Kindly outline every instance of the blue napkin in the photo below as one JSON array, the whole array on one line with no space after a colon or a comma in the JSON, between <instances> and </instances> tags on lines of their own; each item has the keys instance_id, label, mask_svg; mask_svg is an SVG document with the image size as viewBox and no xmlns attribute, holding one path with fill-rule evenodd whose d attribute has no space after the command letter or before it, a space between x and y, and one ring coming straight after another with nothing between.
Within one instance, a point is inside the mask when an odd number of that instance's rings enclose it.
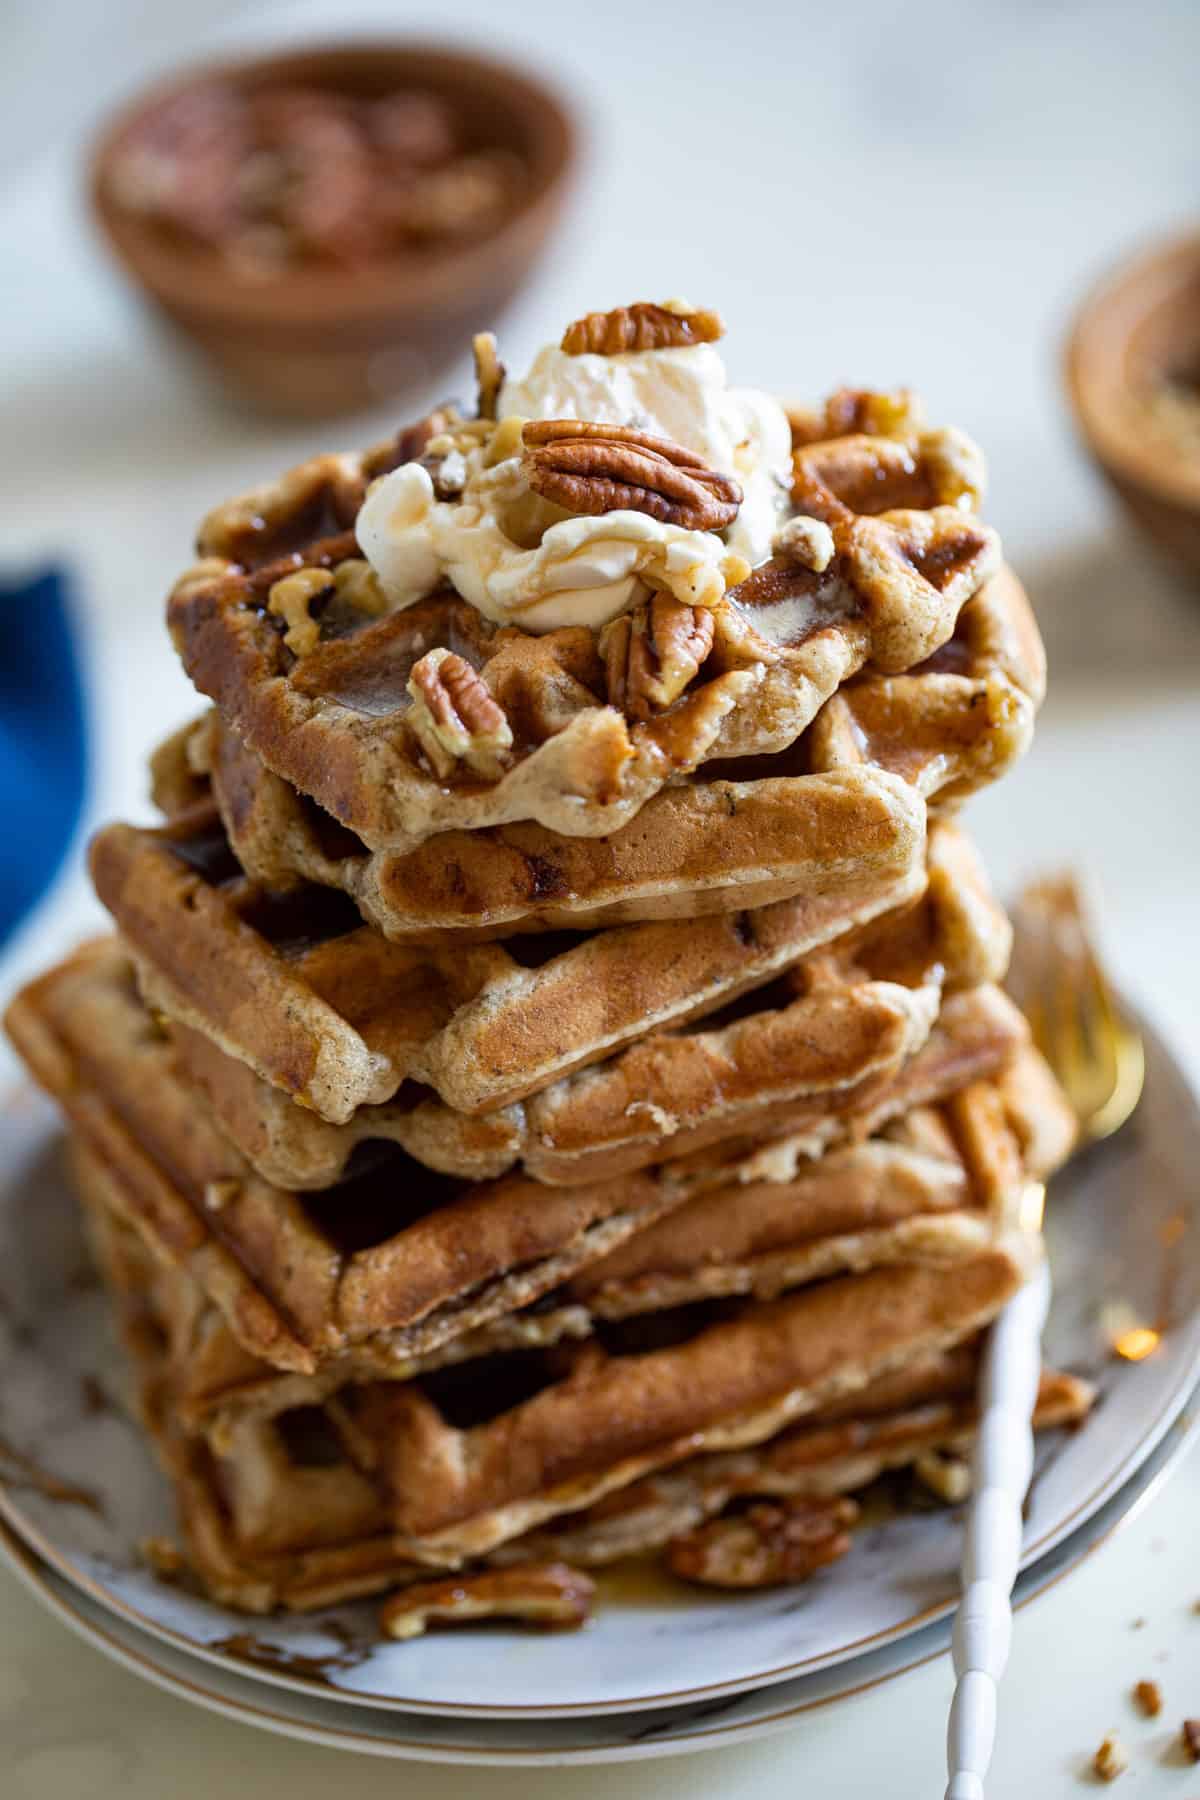
<instances>
[{"instance_id":1,"label":"blue napkin","mask_svg":"<svg viewBox=\"0 0 1200 1800\"><path fill-rule=\"evenodd\" d=\"M0 584L0 948L49 886L71 844L82 809L86 785L86 726L82 685L75 645L69 584L64 570L51 568L31 580Z\"/></svg>"}]
</instances>

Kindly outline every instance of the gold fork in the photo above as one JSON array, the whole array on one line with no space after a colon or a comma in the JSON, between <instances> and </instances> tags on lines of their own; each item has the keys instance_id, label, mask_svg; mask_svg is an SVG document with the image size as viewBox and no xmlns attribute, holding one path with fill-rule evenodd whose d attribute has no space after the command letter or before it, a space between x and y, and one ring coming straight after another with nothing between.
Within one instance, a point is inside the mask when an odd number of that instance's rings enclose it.
<instances>
[{"instance_id":1,"label":"gold fork","mask_svg":"<svg viewBox=\"0 0 1200 1800\"><path fill-rule=\"evenodd\" d=\"M1096 1143L1114 1134L1135 1111L1145 1083L1144 1039L1115 996L1092 945L1081 891L1073 875L1065 874L1039 879L1024 888L1012 910L1015 937L1009 989L1028 1017L1035 1043L1053 1069L1079 1119L1081 1144Z\"/></svg>"}]
</instances>

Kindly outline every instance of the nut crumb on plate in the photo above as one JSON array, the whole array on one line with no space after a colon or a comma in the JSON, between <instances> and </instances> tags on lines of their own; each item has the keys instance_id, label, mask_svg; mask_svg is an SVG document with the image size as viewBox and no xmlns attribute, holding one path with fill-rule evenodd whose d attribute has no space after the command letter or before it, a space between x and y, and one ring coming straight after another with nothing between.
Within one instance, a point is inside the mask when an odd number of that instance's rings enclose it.
<instances>
[{"instance_id":1,"label":"nut crumb on plate","mask_svg":"<svg viewBox=\"0 0 1200 1800\"><path fill-rule=\"evenodd\" d=\"M1133 1690L1134 1702L1146 1717L1157 1717L1162 1710L1163 1700L1162 1692L1158 1682L1144 1679L1137 1682Z\"/></svg>"},{"instance_id":2,"label":"nut crumb on plate","mask_svg":"<svg viewBox=\"0 0 1200 1800\"><path fill-rule=\"evenodd\" d=\"M1114 1731L1106 1734L1095 1754L1092 1765L1094 1773L1103 1781L1114 1781L1128 1766L1128 1757L1116 1732Z\"/></svg>"}]
</instances>

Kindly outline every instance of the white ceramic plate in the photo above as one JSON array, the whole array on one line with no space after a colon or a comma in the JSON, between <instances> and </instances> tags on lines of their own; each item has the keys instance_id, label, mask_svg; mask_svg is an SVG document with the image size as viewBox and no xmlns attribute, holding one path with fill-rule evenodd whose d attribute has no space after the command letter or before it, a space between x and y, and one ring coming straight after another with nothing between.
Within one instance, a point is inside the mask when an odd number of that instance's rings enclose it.
<instances>
[{"instance_id":1,"label":"white ceramic plate","mask_svg":"<svg viewBox=\"0 0 1200 1800\"><path fill-rule=\"evenodd\" d=\"M665 1710L601 1714L589 1719L491 1719L435 1717L329 1701L327 1689L310 1685L287 1691L271 1690L230 1668L188 1654L113 1613L40 1562L10 1528L0 1523L0 1559L67 1628L133 1673L183 1699L225 1717L305 1741L385 1757L477 1765L563 1765L638 1760L741 1742L787 1728L808 1713L841 1698L860 1694L946 1651L950 1622L941 1620L876 1651L816 1674L741 1694ZM1132 1478L1086 1523L1021 1577L1014 1602L1020 1608L1063 1576L1143 1508L1200 1430L1194 1395L1190 1422L1182 1415Z\"/></svg>"},{"instance_id":2,"label":"white ceramic plate","mask_svg":"<svg viewBox=\"0 0 1200 1800\"><path fill-rule=\"evenodd\" d=\"M139 1435L117 1410L96 1407L96 1387L117 1392L121 1371L106 1330L104 1297L91 1285L49 1109L31 1097L6 1115L6 1164L0 1198L0 1440L64 1482L97 1492L100 1511L55 1501L17 1476L0 1486L0 1511L45 1561L101 1603L175 1645L275 1684L306 1691L294 1668L325 1656L326 1693L353 1703L476 1717L589 1715L692 1702L819 1671L885 1646L945 1615L955 1602L959 1545L956 1515L940 1511L897 1517L862 1532L853 1555L798 1589L738 1598L661 1587L603 1594L594 1624L576 1638L505 1632L499 1657L495 1629L434 1635L410 1644L379 1643L367 1603L308 1618L274 1618L252 1628L261 1661L234 1660L221 1642L246 1631L246 1619L157 1581L139 1562L136 1546L144 1536L172 1531L169 1496ZM1046 1554L1106 1503L1154 1449L1182 1406L1200 1368L1200 1222L1192 1201L1200 1155L1200 1114L1169 1054L1151 1037L1146 1100L1116 1142L1082 1160L1054 1185L1049 1222L1057 1291L1046 1342L1050 1358L1097 1380L1102 1400L1086 1430L1044 1439L1028 1510L1023 1566ZM1136 1366L1111 1357L1108 1334L1115 1307L1141 1322L1168 1324L1160 1350Z\"/></svg>"}]
</instances>

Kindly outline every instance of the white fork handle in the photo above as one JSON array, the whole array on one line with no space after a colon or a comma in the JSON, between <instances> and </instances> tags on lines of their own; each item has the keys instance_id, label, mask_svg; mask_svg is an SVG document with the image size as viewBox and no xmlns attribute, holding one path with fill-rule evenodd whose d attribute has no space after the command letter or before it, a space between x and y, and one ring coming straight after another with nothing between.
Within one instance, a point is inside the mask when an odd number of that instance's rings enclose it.
<instances>
[{"instance_id":1,"label":"white fork handle","mask_svg":"<svg viewBox=\"0 0 1200 1800\"><path fill-rule=\"evenodd\" d=\"M952 1650L957 1681L947 1731L948 1800L984 1800L984 1783L995 1743L998 1685L1008 1660L1012 1627L1011 1593L1019 1561L1022 1536L1022 1507L1033 1470L1033 1416L1040 1372L1040 1341L1050 1299L1050 1276L1044 1259L1034 1276L1008 1304L990 1332L982 1363L979 1426L972 1466L972 1495L966 1519L962 1568L963 1593L954 1624Z\"/></svg>"}]
</instances>

